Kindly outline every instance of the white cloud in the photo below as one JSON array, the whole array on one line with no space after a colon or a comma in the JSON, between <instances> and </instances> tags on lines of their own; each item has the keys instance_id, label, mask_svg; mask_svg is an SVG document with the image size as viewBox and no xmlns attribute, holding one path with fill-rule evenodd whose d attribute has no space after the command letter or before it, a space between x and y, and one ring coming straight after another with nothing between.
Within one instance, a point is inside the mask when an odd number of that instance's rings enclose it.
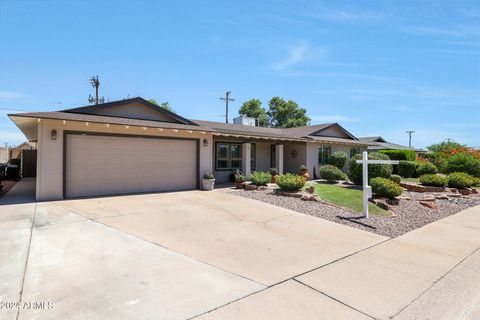
<instances>
[{"instance_id":1,"label":"white cloud","mask_svg":"<svg viewBox=\"0 0 480 320\"><path fill-rule=\"evenodd\" d=\"M445 28L441 27L421 27L411 26L400 29L405 32L417 35L430 36L451 36L455 37L478 36L480 33L480 25L459 25L457 26L453 26Z\"/></svg>"},{"instance_id":2,"label":"white cloud","mask_svg":"<svg viewBox=\"0 0 480 320\"><path fill-rule=\"evenodd\" d=\"M14 91L10 91L0 90L0 100L19 100L24 98L24 97L21 93Z\"/></svg>"},{"instance_id":3,"label":"white cloud","mask_svg":"<svg viewBox=\"0 0 480 320\"><path fill-rule=\"evenodd\" d=\"M354 22L367 21L378 20L384 17L386 15L382 12L370 11L359 11L335 10L331 9L321 8L319 11L313 14L314 17L333 22L350 23Z\"/></svg>"},{"instance_id":4,"label":"white cloud","mask_svg":"<svg viewBox=\"0 0 480 320\"><path fill-rule=\"evenodd\" d=\"M343 115L326 115L324 116L312 116L311 119L312 121L319 122L355 122L359 121L358 119Z\"/></svg>"},{"instance_id":5,"label":"white cloud","mask_svg":"<svg viewBox=\"0 0 480 320\"><path fill-rule=\"evenodd\" d=\"M286 69L293 65L297 64L306 60L316 58L321 58L325 57L327 53L327 49L321 48L314 48L310 47L307 43L303 42L291 48L290 49L286 57L279 61L272 64L271 68L276 71L281 71Z\"/></svg>"},{"instance_id":6,"label":"white cloud","mask_svg":"<svg viewBox=\"0 0 480 320\"><path fill-rule=\"evenodd\" d=\"M4 143L8 143L10 145L16 145L26 140L26 137L18 130L13 129L15 130L0 130L0 146L4 146Z\"/></svg>"}]
</instances>

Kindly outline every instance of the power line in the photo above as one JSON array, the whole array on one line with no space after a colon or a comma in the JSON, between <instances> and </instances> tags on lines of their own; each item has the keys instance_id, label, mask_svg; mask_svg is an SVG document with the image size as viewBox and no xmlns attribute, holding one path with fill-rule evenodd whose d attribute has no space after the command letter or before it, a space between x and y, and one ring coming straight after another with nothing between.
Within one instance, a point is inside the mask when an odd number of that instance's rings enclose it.
<instances>
[{"instance_id":1,"label":"power line","mask_svg":"<svg viewBox=\"0 0 480 320\"><path fill-rule=\"evenodd\" d=\"M222 100L226 102L226 113L225 115L227 125L228 123L228 105L229 101L235 101L235 99L233 98L229 98L231 91L227 91L225 95L225 98L221 97L220 96L220 100Z\"/></svg>"},{"instance_id":2,"label":"power line","mask_svg":"<svg viewBox=\"0 0 480 320\"><path fill-rule=\"evenodd\" d=\"M411 143L412 133L416 132L412 130L410 130L405 132L409 135L409 146L411 149Z\"/></svg>"}]
</instances>

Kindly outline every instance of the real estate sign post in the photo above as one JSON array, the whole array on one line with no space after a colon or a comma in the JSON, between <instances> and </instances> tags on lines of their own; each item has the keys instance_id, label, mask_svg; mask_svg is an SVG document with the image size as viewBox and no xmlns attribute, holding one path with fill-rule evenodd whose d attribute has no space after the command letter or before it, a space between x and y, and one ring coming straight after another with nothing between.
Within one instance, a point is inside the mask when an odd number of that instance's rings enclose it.
<instances>
[{"instance_id":1,"label":"real estate sign post","mask_svg":"<svg viewBox=\"0 0 480 320\"><path fill-rule=\"evenodd\" d=\"M400 162L397 160L368 160L368 154L365 150L362 154L362 160L357 160L356 163L362 164L362 168L363 190L363 202L364 214L365 218L369 219L369 214L368 201L372 196L372 192L371 188L368 184L368 164L397 164Z\"/></svg>"}]
</instances>

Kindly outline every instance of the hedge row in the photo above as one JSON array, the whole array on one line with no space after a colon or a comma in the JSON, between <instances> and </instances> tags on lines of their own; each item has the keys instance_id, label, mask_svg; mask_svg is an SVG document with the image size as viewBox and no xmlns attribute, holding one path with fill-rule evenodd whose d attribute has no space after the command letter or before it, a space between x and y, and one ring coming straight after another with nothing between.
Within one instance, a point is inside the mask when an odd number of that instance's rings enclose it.
<instances>
[{"instance_id":1,"label":"hedge row","mask_svg":"<svg viewBox=\"0 0 480 320\"><path fill-rule=\"evenodd\" d=\"M415 151L411 150L379 150L378 152L386 155L392 160L398 160L415 161L416 159L416 155Z\"/></svg>"}]
</instances>

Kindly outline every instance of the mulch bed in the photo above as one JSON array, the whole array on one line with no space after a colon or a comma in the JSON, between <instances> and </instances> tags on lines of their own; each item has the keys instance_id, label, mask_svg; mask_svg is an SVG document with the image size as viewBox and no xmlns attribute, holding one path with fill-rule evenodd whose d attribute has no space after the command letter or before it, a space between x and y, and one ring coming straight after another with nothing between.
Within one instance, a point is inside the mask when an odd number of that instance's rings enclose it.
<instances>
[{"instance_id":1,"label":"mulch bed","mask_svg":"<svg viewBox=\"0 0 480 320\"><path fill-rule=\"evenodd\" d=\"M430 209L420 204L416 199L423 198L430 193L420 193L405 191L403 196L409 197L413 200L400 200L399 205L394 207L394 215L388 216L379 216L371 214L369 219L363 218L363 214L320 202L308 201L304 201L297 198L283 196L274 194L271 190L263 191L254 191L238 190L231 192L235 195L257 200L313 216L319 217L328 220L389 237L396 237L408 232L445 217L459 212L467 208L480 205L480 196L474 195L467 197L451 198L447 200L435 200L438 209Z\"/></svg>"}]
</instances>

